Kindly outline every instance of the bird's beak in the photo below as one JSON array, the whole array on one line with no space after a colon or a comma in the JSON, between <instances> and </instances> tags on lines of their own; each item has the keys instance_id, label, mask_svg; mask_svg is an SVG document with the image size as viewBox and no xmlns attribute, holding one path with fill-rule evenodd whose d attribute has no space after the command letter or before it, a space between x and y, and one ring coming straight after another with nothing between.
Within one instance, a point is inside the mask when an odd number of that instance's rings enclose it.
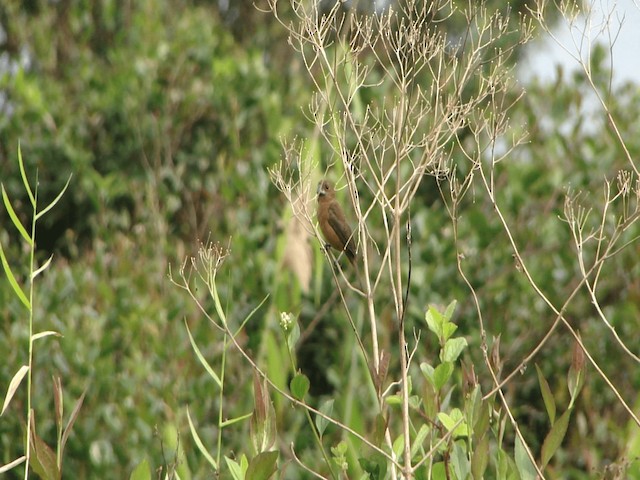
<instances>
[{"instance_id":1,"label":"bird's beak","mask_svg":"<svg viewBox=\"0 0 640 480\"><path fill-rule=\"evenodd\" d=\"M319 182L318 185L317 190L317 194L320 196L322 196L326 194L326 193L323 188L323 182Z\"/></svg>"}]
</instances>

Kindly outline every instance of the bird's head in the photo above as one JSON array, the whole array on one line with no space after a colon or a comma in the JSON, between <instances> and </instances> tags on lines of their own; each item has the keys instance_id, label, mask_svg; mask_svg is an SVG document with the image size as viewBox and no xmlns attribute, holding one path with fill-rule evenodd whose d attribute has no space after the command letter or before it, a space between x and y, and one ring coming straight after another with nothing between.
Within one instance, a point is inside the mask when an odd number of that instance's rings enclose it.
<instances>
[{"instance_id":1,"label":"bird's head","mask_svg":"<svg viewBox=\"0 0 640 480\"><path fill-rule=\"evenodd\" d=\"M317 190L317 194L319 199L323 197L332 197L330 196L334 194L334 189L332 183L326 180L321 180L318 184Z\"/></svg>"}]
</instances>

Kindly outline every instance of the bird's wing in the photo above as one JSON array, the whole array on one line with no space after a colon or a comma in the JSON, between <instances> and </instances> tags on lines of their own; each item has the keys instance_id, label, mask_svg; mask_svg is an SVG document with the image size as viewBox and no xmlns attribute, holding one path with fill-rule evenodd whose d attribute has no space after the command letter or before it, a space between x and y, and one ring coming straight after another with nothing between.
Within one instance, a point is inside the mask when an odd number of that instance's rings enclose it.
<instances>
[{"instance_id":1,"label":"bird's wing","mask_svg":"<svg viewBox=\"0 0 640 480\"><path fill-rule=\"evenodd\" d=\"M337 204L333 204L329 206L328 223L337 235L343 245L345 245L345 250L349 256L355 257L355 250L352 230L347 223L343 212Z\"/></svg>"}]
</instances>

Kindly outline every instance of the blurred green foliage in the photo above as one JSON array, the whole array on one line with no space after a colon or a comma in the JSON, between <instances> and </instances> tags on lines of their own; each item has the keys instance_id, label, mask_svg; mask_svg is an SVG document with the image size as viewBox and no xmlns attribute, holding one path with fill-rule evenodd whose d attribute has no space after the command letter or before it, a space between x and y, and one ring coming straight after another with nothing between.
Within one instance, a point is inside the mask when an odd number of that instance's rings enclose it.
<instances>
[{"instance_id":1,"label":"blurred green foliage","mask_svg":"<svg viewBox=\"0 0 640 480\"><path fill-rule=\"evenodd\" d=\"M72 184L59 206L44 218L36 239L43 256L59 253L40 283L36 302L38 329L58 329L65 338L40 341L36 355L35 402L40 437L51 442L55 434L51 375L61 375L66 404L71 405L87 388L88 394L67 446L64 468L76 478L125 478L146 457L152 469L182 467L181 478L205 478L210 474L188 432L185 407L189 407L202 439L214 444L219 395L192 352L183 322L187 320L202 352L213 364L221 355L219 337L184 294L165 278L169 263L176 272L186 256L195 254L198 239L229 242L231 252L218 281L229 319L238 323L266 296L288 281L280 275L280 239L285 201L270 183L266 169L281 158L280 137L312 137L311 126L300 110L308 104L312 89L280 26L246 2L169 1L112 1L3 2L0 12L4 38L0 76L0 177L20 214L24 200L15 158L19 139L29 175L37 171L41 197L50 200L73 172ZM534 82L513 112L512 125L529 132L529 144L519 147L497 169L498 198L532 274L551 301L560 306L577 283L577 262L567 225L560 221L566 189L584 192L585 200L600 209L603 180L629 167L603 113L595 109L584 74L564 75L553 86ZM464 269L478 294L489 333L502 336L502 351L507 373L540 340L554 319L517 269L505 233L485 197L470 195L459 222ZM466 354L484 379L476 311L468 290L457 271L451 225L433 180L426 177L413 211L413 258L409 328L422 321L426 304L458 301L459 331L470 342ZM639 436L600 377L591 371L575 411L575 426L554 462L558 478L585 478L620 460ZM311 380L311 395L339 393L335 406L355 429L374 422L358 404L367 388L354 383L354 348L338 303L330 308L302 348L301 368ZM599 296L610 319L628 346L640 345L640 266L637 261L640 250L636 242L611 259L603 271ZM626 400L637 405L640 370L615 344L583 292L569 306L566 313ZM280 386L288 385L286 348L276 322L277 308L267 304L247 326L242 339ZM0 369L1 390L26 357L26 332L18 302L3 276L0 280L0 350L6 353ZM505 389L525 432L542 442L547 420L534 369L529 368ZM636 86L619 87L606 98L633 158L640 158L640 95ZM561 327L536 359L557 399L569 399L564 379L571 360L569 335ZM234 407L230 417L252 411L251 371L236 350L229 351L225 403ZM275 403L283 446L293 441L304 462L319 464L303 420L276 397ZM20 455L24 415L19 392L11 408L0 420L0 465ZM291 308L299 311L303 327L311 321L330 295L332 280L324 274L313 297L291 288ZM19 273L23 251L3 209L0 213L0 237ZM225 430L227 452L243 452L250 431L247 423ZM599 88L606 92L608 73L602 60L591 65ZM387 350L396 348L384 308L380 309L382 328L388 328ZM354 465L358 442L352 442L346 455ZM629 241L640 234L637 226L624 234ZM367 90L367 95L382 97L388 92Z\"/></svg>"}]
</instances>

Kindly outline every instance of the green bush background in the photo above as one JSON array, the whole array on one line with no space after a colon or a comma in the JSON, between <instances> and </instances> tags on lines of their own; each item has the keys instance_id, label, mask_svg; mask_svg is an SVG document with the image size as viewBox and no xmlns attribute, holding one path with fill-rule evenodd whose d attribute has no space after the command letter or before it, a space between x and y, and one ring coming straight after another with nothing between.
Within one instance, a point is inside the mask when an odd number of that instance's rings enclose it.
<instances>
[{"instance_id":1,"label":"green bush background","mask_svg":"<svg viewBox=\"0 0 640 480\"><path fill-rule=\"evenodd\" d=\"M243 342L275 377L284 356L277 324L279 308L297 311L303 324L311 319L329 297L332 283L328 275L315 276L312 294L273 295L291 280L280 272L286 201L270 182L267 170L282 158L281 138L311 138L314 131L302 113L313 89L281 26L270 16L243 2L166 1L32 1L0 5L0 20L5 31L0 76L0 178L19 213L27 211L16 159L19 141L31 180L37 171L41 198L50 201L73 173L70 190L39 226L37 241L42 261L55 252L54 263L37 285L36 330L55 329L65 336L38 342L35 363L35 406L38 432L51 446L55 440L51 375L61 375L68 406L87 389L87 397L66 449L64 471L72 478L124 478L146 457L154 469L178 463L184 478L206 478L209 473L188 432L185 408L198 420L200 436L214 444L218 395L191 349L185 327L186 320L203 352L213 364L221 354L218 333L200 316L185 294L167 280L169 265L174 272L207 238L229 245L231 253L222 270L219 288L230 318L239 323L268 293L272 295L247 326ZM629 167L602 111L584 113L590 89L583 74L563 75L553 85L533 81L512 114L511 124L529 131L529 143L518 148L499 168L498 197L534 277L552 301L560 304L576 285L577 266L568 228L559 218L568 186L598 208L604 180ZM470 195L461 217L459 234L466 251L465 267L480 297L488 332L501 338L505 370L509 372L543 335L554 318L516 270L506 236L486 199ZM484 378L475 306L458 272L450 222L433 180L426 178L413 211L413 264L409 328L421 321L427 303L445 304L458 299L457 322L471 347L466 354ZM639 436L610 391L591 371L563 449L554 461L558 478L598 478L610 463L621 462ZM301 351L301 363L317 398L358 394L346 388L341 373L350 368L352 344L341 309L335 305ZM640 343L640 248L636 242L609 262L602 273L600 299L619 335L633 348ZM585 293L570 304L567 315L627 401L639 408L640 368L615 345ZM3 392L16 369L26 361L27 332L21 307L4 276L0 278L0 387ZM548 424L534 369L529 368L505 389L522 428L540 445ZM640 154L640 94L636 85L621 85L606 98L633 158ZM571 356L571 337L561 327L536 359L559 401L569 402L565 379ZM22 390L0 421L0 465L21 455L25 410ZM252 411L251 371L235 351L228 360L226 402L235 407L229 416ZM4 209L0 214L0 238L16 272L24 277L25 253ZM276 401L284 446L293 441L305 453L302 421ZM239 453L247 447L248 423L225 431L225 449ZM605 92L608 86L606 51L593 52L594 79ZM630 240L640 233L636 226L624 236ZM176 459L177 444L185 457Z\"/></svg>"}]
</instances>

